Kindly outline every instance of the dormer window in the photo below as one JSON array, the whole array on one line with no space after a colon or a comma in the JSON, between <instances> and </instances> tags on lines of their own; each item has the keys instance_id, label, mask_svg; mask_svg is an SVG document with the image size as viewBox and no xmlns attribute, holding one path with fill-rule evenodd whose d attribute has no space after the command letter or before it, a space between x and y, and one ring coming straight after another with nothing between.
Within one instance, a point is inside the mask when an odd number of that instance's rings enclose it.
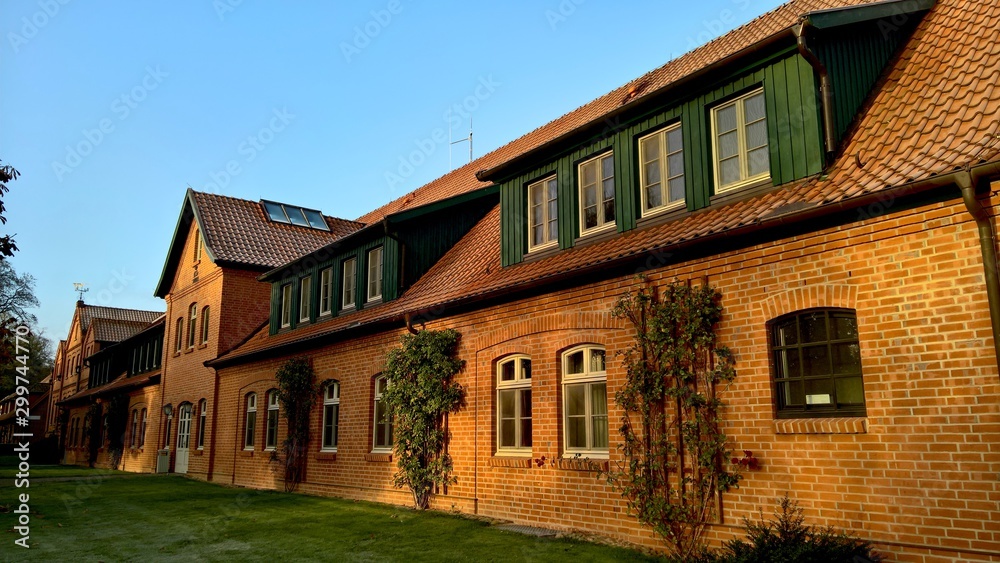
<instances>
[{"instance_id":1,"label":"dormer window","mask_svg":"<svg viewBox=\"0 0 1000 563\"><path fill-rule=\"evenodd\" d=\"M680 206L685 201L685 191L682 132L681 125L677 124L639 139L640 171L640 180L643 215L655 213Z\"/></svg>"},{"instance_id":2,"label":"dormer window","mask_svg":"<svg viewBox=\"0 0 1000 563\"><path fill-rule=\"evenodd\" d=\"M292 288L291 284L286 284L281 287L281 322L280 326L283 328L289 327L291 323L292 307Z\"/></svg>"},{"instance_id":3,"label":"dormer window","mask_svg":"<svg viewBox=\"0 0 1000 563\"><path fill-rule=\"evenodd\" d=\"M581 235L615 225L615 193L613 153L609 152L580 164L578 178L581 219Z\"/></svg>"},{"instance_id":4,"label":"dormer window","mask_svg":"<svg viewBox=\"0 0 1000 563\"><path fill-rule=\"evenodd\" d=\"M383 247L378 247L368 252L368 282L367 301L373 301L380 300L382 296L383 266Z\"/></svg>"},{"instance_id":5,"label":"dormer window","mask_svg":"<svg viewBox=\"0 0 1000 563\"><path fill-rule=\"evenodd\" d=\"M713 135L716 193L738 188L768 177L770 173L768 138L764 94L763 89L759 89L713 109L711 113Z\"/></svg>"},{"instance_id":6,"label":"dormer window","mask_svg":"<svg viewBox=\"0 0 1000 563\"><path fill-rule=\"evenodd\" d=\"M311 292L311 277L305 277L300 280L299 305L299 322L309 322L310 318Z\"/></svg>"},{"instance_id":7,"label":"dormer window","mask_svg":"<svg viewBox=\"0 0 1000 563\"><path fill-rule=\"evenodd\" d=\"M528 251L530 252L556 245L558 237L557 202L557 179L555 175L528 185L528 198L529 232Z\"/></svg>"},{"instance_id":8,"label":"dormer window","mask_svg":"<svg viewBox=\"0 0 1000 563\"><path fill-rule=\"evenodd\" d=\"M351 258L343 262L342 267L342 284L341 309L353 309L355 306L355 291L356 269L356 258Z\"/></svg>"}]
</instances>

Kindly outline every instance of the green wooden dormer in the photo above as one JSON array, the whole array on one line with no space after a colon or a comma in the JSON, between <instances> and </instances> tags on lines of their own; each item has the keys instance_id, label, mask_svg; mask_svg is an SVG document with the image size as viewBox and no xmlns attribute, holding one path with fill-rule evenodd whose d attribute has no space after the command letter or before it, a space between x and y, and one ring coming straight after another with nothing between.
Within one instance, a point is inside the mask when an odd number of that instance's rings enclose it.
<instances>
[{"instance_id":1,"label":"green wooden dormer","mask_svg":"<svg viewBox=\"0 0 1000 563\"><path fill-rule=\"evenodd\" d=\"M290 263L266 273L259 280L271 283L270 335L344 315L347 315L397 299L447 251L497 204L499 187L491 186L425 205L396 212Z\"/></svg>"},{"instance_id":2,"label":"green wooden dormer","mask_svg":"<svg viewBox=\"0 0 1000 563\"><path fill-rule=\"evenodd\" d=\"M722 205L824 172L830 155L836 152L883 70L934 0L898 0L804 14L797 24L652 92L644 93L654 73L635 81L619 108L478 176L500 185L502 265L508 266L642 227L679 218L708 207Z\"/></svg>"}]
</instances>

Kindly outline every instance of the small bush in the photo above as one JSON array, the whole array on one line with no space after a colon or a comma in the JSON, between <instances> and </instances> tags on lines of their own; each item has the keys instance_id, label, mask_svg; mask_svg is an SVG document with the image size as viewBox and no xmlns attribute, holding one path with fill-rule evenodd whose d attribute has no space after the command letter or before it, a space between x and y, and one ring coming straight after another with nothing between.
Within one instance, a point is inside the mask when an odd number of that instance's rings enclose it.
<instances>
[{"instance_id":1,"label":"small bush","mask_svg":"<svg viewBox=\"0 0 1000 563\"><path fill-rule=\"evenodd\" d=\"M695 563L749 563L772 562L822 563L864 563L881 561L880 556L875 552L871 543L842 532L837 532L831 527L816 529L804 524L803 512L796 502L790 500L786 495L780 502L773 521L765 521L762 514L760 522L744 519L747 540L733 540L726 543L720 552L702 554Z\"/></svg>"}]
</instances>

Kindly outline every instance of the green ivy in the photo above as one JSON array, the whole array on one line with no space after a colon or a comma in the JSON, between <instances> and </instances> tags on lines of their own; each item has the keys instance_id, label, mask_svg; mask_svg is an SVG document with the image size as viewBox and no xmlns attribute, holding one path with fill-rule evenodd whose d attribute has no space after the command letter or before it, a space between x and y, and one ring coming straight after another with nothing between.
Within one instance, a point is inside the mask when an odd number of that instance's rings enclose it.
<instances>
[{"instance_id":1,"label":"green ivy","mask_svg":"<svg viewBox=\"0 0 1000 563\"><path fill-rule=\"evenodd\" d=\"M398 469L393 481L396 487L410 487L417 509L426 509L435 487L454 483L451 457L443 450L448 435L444 428L445 414L456 411L461 405L464 397L463 388L452 379L464 367L464 361L456 358L460 335L457 331L449 329L441 331L423 330L416 334L406 334L401 339L401 348L391 350L387 356L385 372L387 385L382 397L393 423L394 446Z\"/></svg>"},{"instance_id":2,"label":"green ivy","mask_svg":"<svg viewBox=\"0 0 1000 563\"><path fill-rule=\"evenodd\" d=\"M294 358L287 361L276 373L278 399L287 425L287 436L282 445L285 470L284 474L285 490L289 492L294 491L304 476L305 464L308 454L310 413L320 391L314 381L314 373L308 358ZM278 454L273 454L272 459L276 458Z\"/></svg>"},{"instance_id":3,"label":"green ivy","mask_svg":"<svg viewBox=\"0 0 1000 563\"><path fill-rule=\"evenodd\" d=\"M616 392L615 399L623 414L620 430L623 459L607 475L608 482L625 497L629 509L639 520L665 539L676 557L685 560L703 548L702 535L707 526L718 518L718 494L738 485L740 474L725 470L725 460L729 458L725 436L720 427L720 413L724 403L718 398L717 385L731 382L735 377L734 360L728 348L718 345L715 327L723 315L719 292L707 286L694 288L673 282L659 290L647 284L618 298L612 312L614 317L626 320L635 331L634 343L622 354L627 373L627 382Z\"/></svg>"}]
</instances>

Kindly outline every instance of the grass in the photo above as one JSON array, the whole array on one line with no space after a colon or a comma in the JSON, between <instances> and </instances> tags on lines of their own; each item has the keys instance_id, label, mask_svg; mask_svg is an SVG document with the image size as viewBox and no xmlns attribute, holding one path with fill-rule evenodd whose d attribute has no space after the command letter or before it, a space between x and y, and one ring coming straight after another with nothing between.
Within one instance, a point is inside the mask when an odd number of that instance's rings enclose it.
<instances>
[{"instance_id":1,"label":"grass","mask_svg":"<svg viewBox=\"0 0 1000 563\"><path fill-rule=\"evenodd\" d=\"M10 465L5 466L0 486L0 514L4 561L140 561L161 560L184 561L435 561L653 561L638 551L563 538L538 538L497 530L485 522L438 512L417 512L406 508L348 500L225 487L176 476L137 475L126 478L106 477L110 472L77 468L33 469L30 489L13 489ZM29 492L31 511L29 551L14 545L12 504L16 493ZM54 477L84 475L76 480L44 480L35 471Z\"/></svg>"}]
</instances>

